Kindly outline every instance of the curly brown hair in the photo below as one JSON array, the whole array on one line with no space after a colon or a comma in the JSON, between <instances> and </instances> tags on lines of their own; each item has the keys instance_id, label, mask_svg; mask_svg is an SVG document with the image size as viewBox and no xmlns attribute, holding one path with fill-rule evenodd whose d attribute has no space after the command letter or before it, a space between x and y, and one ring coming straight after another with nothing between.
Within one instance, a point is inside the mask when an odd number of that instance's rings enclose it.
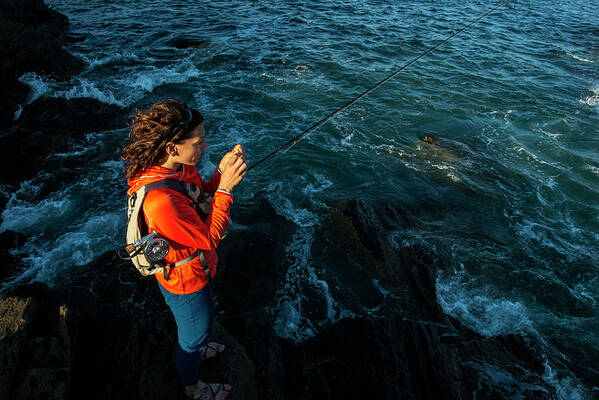
<instances>
[{"instance_id":1,"label":"curly brown hair","mask_svg":"<svg viewBox=\"0 0 599 400\"><path fill-rule=\"evenodd\" d=\"M153 165L161 164L167 157L166 148L167 142L178 143L189 138L192 131L203 122L203 115L198 111L190 108L182 101L178 99L169 99L156 103L144 111L137 110L131 118L130 126L129 141L122 149L122 158L125 162L125 169L127 180L131 179L141 172Z\"/></svg>"}]
</instances>

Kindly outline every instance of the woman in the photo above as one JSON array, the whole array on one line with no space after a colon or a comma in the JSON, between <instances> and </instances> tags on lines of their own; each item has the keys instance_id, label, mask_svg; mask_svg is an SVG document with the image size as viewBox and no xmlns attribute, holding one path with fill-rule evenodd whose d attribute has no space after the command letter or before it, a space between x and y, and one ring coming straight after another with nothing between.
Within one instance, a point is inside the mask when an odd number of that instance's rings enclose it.
<instances>
[{"instance_id":1,"label":"woman","mask_svg":"<svg viewBox=\"0 0 599 400\"><path fill-rule=\"evenodd\" d=\"M233 203L232 190L242 181L247 168L244 149L239 144L223 157L209 181L204 183L195 167L201 156L203 150L207 148L202 115L179 100L171 99L155 104L145 111L137 113L132 119L130 141L123 149L123 158L126 163L126 174L130 188L127 194L131 194L146 184L166 179L173 179L197 185L204 192L213 196L204 219L187 196L171 188L161 187L148 192L143 205L143 212L150 232L155 231L169 242L170 250L164 261L169 264L186 259L200 248L213 278L216 272L217 256L215 251L228 225L230 209ZM199 256L187 263L168 270L167 276L156 274L160 289L175 318L178 331L178 347L176 353L176 363L179 376L185 387L185 394L194 399L225 399L231 390L231 385L203 383L199 377L199 363L225 350L223 345L208 341L212 325L214 308L207 278Z\"/></svg>"}]
</instances>

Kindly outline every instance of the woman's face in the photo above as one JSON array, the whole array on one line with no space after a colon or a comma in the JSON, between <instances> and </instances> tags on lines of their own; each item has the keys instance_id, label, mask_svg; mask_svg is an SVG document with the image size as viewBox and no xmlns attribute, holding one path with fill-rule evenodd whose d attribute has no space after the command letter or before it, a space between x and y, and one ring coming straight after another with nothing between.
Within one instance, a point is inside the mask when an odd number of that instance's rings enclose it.
<instances>
[{"instance_id":1,"label":"woman's face","mask_svg":"<svg viewBox=\"0 0 599 400\"><path fill-rule=\"evenodd\" d=\"M195 165L199 160L203 150L207 148L207 144L205 138L204 124L200 123L190 134L190 137L175 145L178 155L173 157L173 161L183 164L190 165Z\"/></svg>"}]
</instances>

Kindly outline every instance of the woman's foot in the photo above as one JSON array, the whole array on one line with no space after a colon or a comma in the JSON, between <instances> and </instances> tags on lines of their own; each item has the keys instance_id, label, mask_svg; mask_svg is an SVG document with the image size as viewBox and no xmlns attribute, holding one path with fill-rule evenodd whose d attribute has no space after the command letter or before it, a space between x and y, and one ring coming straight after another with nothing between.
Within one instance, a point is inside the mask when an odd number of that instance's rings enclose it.
<instances>
[{"instance_id":1,"label":"woman's foot","mask_svg":"<svg viewBox=\"0 0 599 400\"><path fill-rule=\"evenodd\" d=\"M210 342L205 345L204 346L204 352L201 358L203 360L209 359L214 357L219 353L220 353L225 350L225 345L214 342Z\"/></svg>"},{"instance_id":2,"label":"woman's foot","mask_svg":"<svg viewBox=\"0 0 599 400\"><path fill-rule=\"evenodd\" d=\"M224 400L229 394L232 388L230 385L217 383L204 383L200 380L196 385L190 386L185 386L185 394L190 398L196 400Z\"/></svg>"}]
</instances>

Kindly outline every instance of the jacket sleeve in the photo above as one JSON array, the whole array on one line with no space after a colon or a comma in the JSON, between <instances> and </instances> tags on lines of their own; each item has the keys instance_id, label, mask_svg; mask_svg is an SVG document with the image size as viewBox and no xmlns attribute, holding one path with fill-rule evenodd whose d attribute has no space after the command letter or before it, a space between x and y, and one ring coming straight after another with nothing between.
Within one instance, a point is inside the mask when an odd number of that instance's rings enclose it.
<instances>
[{"instance_id":1,"label":"jacket sleeve","mask_svg":"<svg viewBox=\"0 0 599 400\"><path fill-rule=\"evenodd\" d=\"M217 247L228 225L230 209L234 199L228 194L220 192L215 193L212 204L212 210L204 223L197 213L187 197L178 192L166 188L151 191L146 197L144 204L144 212L148 219L149 226L168 239L186 247L197 248L204 250L212 250Z\"/></svg>"},{"instance_id":2,"label":"jacket sleeve","mask_svg":"<svg viewBox=\"0 0 599 400\"><path fill-rule=\"evenodd\" d=\"M208 182L204 184L203 190L211 195L215 195L214 194L218 188L220 181L221 177L221 173L219 171L218 166L217 166L212 176Z\"/></svg>"}]
</instances>

